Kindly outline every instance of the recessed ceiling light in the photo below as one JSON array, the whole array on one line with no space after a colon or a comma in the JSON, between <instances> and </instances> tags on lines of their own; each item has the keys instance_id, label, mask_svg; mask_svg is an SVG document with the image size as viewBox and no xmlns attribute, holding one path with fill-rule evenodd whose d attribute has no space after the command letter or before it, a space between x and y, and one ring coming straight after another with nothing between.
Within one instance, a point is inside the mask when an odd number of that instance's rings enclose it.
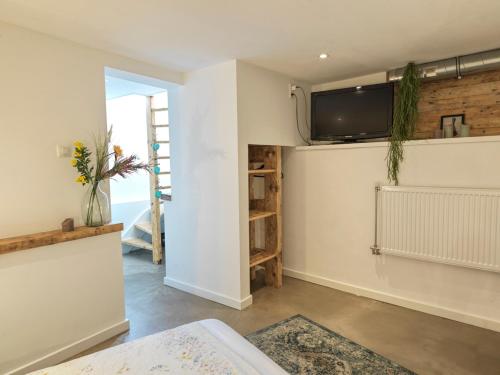
<instances>
[{"instance_id":1,"label":"recessed ceiling light","mask_svg":"<svg viewBox=\"0 0 500 375\"><path fill-rule=\"evenodd\" d=\"M324 53L321 53L319 56L320 59L324 59L328 58L328 54Z\"/></svg>"}]
</instances>

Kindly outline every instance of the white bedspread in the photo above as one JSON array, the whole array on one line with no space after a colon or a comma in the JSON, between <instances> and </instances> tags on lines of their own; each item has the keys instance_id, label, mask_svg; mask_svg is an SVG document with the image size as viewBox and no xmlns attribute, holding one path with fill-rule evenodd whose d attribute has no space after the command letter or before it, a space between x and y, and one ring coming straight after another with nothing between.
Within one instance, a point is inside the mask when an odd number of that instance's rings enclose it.
<instances>
[{"instance_id":1,"label":"white bedspread","mask_svg":"<svg viewBox=\"0 0 500 375\"><path fill-rule=\"evenodd\" d=\"M82 374L98 375L129 374L246 374L250 375L259 374L271 375L278 374L286 374L282 369L246 340L225 324L216 320L205 320L188 324L169 330L120 345L52 367L31 373L39 375Z\"/></svg>"}]
</instances>

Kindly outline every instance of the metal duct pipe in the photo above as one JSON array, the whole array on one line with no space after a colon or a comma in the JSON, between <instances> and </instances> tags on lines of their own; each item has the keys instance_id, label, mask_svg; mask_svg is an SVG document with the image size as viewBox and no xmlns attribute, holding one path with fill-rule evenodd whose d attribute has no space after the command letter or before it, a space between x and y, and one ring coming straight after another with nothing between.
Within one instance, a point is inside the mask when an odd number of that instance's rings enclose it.
<instances>
[{"instance_id":1,"label":"metal duct pipe","mask_svg":"<svg viewBox=\"0 0 500 375\"><path fill-rule=\"evenodd\" d=\"M500 48L495 50L487 51L468 55L459 57L459 65L461 74L468 74L480 71L492 70L500 68Z\"/></svg>"},{"instance_id":2,"label":"metal duct pipe","mask_svg":"<svg viewBox=\"0 0 500 375\"><path fill-rule=\"evenodd\" d=\"M455 77L457 76L457 63L455 58L446 59L422 64L416 65L420 73L420 77L423 79L437 79ZM405 69L405 66L397 69L392 70L387 73L387 81L397 81L401 80Z\"/></svg>"},{"instance_id":3,"label":"metal duct pipe","mask_svg":"<svg viewBox=\"0 0 500 375\"><path fill-rule=\"evenodd\" d=\"M425 80L431 80L449 78L453 77L460 78L464 75L482 71L492 70L500 68L500 49L487 51L451 58L416 65L420 72L420 77ZM404 66L387 72L387 81L397 81L401 79L404 71Z\"/></svg>"}]
</instances>

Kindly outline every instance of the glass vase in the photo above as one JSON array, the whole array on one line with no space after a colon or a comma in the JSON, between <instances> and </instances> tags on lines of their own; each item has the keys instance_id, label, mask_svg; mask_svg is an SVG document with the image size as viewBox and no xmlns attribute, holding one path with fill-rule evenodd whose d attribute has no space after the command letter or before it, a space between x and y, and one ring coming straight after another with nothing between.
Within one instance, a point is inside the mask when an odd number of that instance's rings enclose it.
<instances>
[{"instance_id":1,"label":"glass vase","mask_svg":"<svg viewBox=\"0 0 500 375\"><path fill-rule=\"evenodd\" d=\"M111 215L110 202L107 193L102 190L102 181L98 182L100 183L89 185L83 198L81 206L81 212L84 225L92 227L102 226L111 222Z\"/></svg>"}]
</instances>

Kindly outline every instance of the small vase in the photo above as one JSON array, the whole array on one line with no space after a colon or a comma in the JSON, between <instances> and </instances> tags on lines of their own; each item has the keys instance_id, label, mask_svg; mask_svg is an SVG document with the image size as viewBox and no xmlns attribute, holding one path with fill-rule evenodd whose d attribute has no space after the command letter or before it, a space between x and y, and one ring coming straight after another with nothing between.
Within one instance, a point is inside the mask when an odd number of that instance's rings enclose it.
<instances>
[{"instance_id":1,"label":"small vase","mask_svg":"<svg viewBox=\"0 0 500 375\"><path fill-rule=\"evenodd\" d=\"M81 206L81 211L83 222L86 226L95 227L104 225L110 223L111 219L111 213L108 195L102 190L102 181L100 182L89 186L83 198Z\"/></svg>"},{"instance_id":2,"label":"small vase","mask_svg":"<svg viewBox=\"0 0 500 375\"><path fill-rule=\"evenodd\" d=\"M461 125L461 129L460 136L463 137L469 137L470 133L470 129L469 125L463 124Z\"/></svg>"}]
</instances>

